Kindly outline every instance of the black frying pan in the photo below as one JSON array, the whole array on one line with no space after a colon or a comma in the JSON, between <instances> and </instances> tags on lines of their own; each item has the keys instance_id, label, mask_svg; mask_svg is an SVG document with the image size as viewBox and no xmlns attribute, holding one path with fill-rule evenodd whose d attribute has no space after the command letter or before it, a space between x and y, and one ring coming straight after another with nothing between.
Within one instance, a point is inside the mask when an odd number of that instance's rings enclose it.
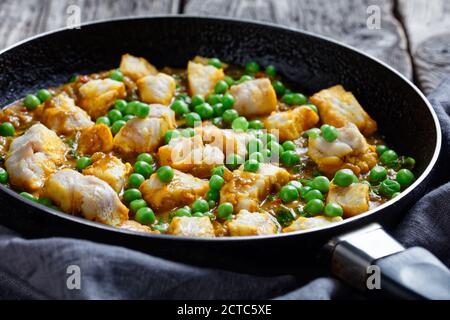
<instances>
[{"instance_id":1,"label":"black frying pan","mask_svg":"<svg viewBox=\"0 0 450 320\"><path fill-rule=\"evenodd\" d=\"M436 115L427 100L417 88L392 68L352 48L318 36L268 24L222 19L179 16L115 20L83 25L80 30L60 30L30 39L0 53L0 107L40 88L62 84L74 73L83 74L117 67L123 52L143 56L159 67L165 66L184 67L189 59L198 54L204 56L216 56L225 61L243 65L247 61L254 60L263 65L273 64L279 72L308 94L336 84L342 84L353 93L368 112L379 123L379 130L399 153L413 156L417 161L417 181L398 197L375 209L336 225L313 230L261 237L198 239L127 232L61 213L25 199L7 188L0 186L1 211L0 222L29 236L70 236L120 245L187 263L262 274L294 272L302 265L316 263L314 259L326 243L332 262L333 273L354 285L364 287L367 276L367 266L374 263L382 266L382 287L403 297L450 297L450 275L443 265L428 253L417 249L404 250L378 226L369 224L376 222L386 227L396 225L406 208L423 193L429 180L429 175L436 163L441 145L441 131ZM419 281L409 281L405 274L417 276L437 275L437 284L416 288ZM354 230L359 230L356 236L336 237ZM417 261L427 260L425 264L417 265Z\"/></svg>"}]
</instances>

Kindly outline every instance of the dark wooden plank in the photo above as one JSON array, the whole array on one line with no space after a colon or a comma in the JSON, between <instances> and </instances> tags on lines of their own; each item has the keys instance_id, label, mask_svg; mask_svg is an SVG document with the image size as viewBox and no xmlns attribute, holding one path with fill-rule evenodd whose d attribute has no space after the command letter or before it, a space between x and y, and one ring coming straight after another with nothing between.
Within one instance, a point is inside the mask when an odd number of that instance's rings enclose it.
<instances>
[{"instance_id":1,"label":"dark wooden plank","mask_svg":"<svg viewBox=\"0 0 450 320\"><path fill-rule=\"evenodd\" d=\"M450 76L450 1L446 0L399 0L398 5L398 11L403 21L410 42L410 46L417 77L421 87L427 93L434 89L442 80L446 76Z\"/></svg>"},{"instance_id":2,"label":"dark wooden plank","mask_svg":"<svg viewBox=\"0 0 450 320\"><path fill-rule=\"evenodd\" d=\"M333 38L358 48L381 59L394 67L408 77L412 78L412 65L407 48L407 41L402 28L393 13L393 0L258 0L188 0L184 12L190 14L226 16L274 22L284 25L309 31ZM367 26L367 22L370 15L367 11L372 8L379 9L381 20L381 29L372 29Z\"/></svg>"},{"instance_id":3,"label":"dark wooden plank","mask_svg":"<svg viewBox=\"0 0 450 320\"><path fill-rule=\"evenodd\" d=\"M78 6L82 23L95 20L129 16L140 16L167 13L177 13L180 6L180 0L69 0L0 0L0 49L1 49L26 38L42 32L59 28L66 27L74 13L69 6Z\"/></svg>"}]
</instances>

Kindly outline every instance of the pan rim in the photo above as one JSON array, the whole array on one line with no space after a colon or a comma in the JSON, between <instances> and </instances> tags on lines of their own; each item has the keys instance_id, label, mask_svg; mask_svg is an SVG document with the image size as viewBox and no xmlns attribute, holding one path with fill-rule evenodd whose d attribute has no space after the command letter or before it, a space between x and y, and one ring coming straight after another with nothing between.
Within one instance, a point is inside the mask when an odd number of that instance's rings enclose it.
<instances>
[{"instance_id":1,"label":"pan rim","mask_svg":"<svg viewBox=\"0 0 450 320\"><path fill-rule=\"evenodd\" d=\"M44 212L72 222L84 224L86 227L103 229L105 231L145 238L155 238L159 240L193 242L233 242L250 241L254 242L275 239L294 237L338 228L366 218L390 206L394 205L413 191L428 177L438 161L442 144L442 134L440 122L432 105L418 87L402 74L381 60L351 46L325 36L315 34L307 31L280 25L274 23L228 17L172 14L159 14L128 17L123 17L104 19L83 23L79 27L93 27L104 24L140 20L178 20L200 20L227 23L244 24L275 29L276 31L298 33L314 38L325 41L354 52L382 66L407 84L423 101L427 107L432 117L436 134L436 140L434 152L430 161L422 173L413 184L396 197L379 206L359 215L345 219L341 222L312 229L261 236L242 236L207 238L200 238L138 232L117 228L58 211L27 199L21 196L10 188L0 185L0 191L30 206L35 207ZM63 27L33 36L20 41L0 51L0 55L32 41L55 34L73 30L67 27Z\"/></svg>"}]
</instances>

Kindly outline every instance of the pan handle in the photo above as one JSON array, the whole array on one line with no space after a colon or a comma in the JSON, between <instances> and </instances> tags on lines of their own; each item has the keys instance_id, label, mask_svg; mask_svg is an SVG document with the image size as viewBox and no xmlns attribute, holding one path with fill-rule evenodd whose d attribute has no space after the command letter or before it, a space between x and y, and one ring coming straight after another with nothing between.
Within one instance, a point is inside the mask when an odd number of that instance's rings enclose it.
<instances>
[{"instance_id":1,"label":"pan handle","mask_svg":"<svg viewBox=\"0 0 450 320\"><path fill-rule=\"evenodd\" d=\"M332 273L343 281L360 290L369 293L382 293L384 297L403 299L450 299L450 272L445 265L430 252L420 247L406 249L393 238L378 224L372 224L361 229L334 238L327 244L326 248L331 255Z\"/></svg>"}]
</instances>

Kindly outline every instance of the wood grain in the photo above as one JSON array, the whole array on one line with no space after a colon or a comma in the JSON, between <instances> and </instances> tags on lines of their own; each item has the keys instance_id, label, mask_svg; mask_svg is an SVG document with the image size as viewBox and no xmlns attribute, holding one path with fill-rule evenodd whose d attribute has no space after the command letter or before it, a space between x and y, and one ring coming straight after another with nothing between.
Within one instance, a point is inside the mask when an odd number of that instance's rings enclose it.
<instances>
[{"instance_id":1,"label":"wood grain","mask_svg":"<svg viewBox=\"0 0 450 320\"><path fill-rule=\"evenodd\" d=\"M70 13L67 8L71 5L75 5L80 8L81 18L81 23L101 19L131 16L140 16L167 13L177 13L180 7L180 0L73 0L0 0L0 50L12 44L31 36L50 30L66 27Z\"/></svg>"},{"instance_id":2,"label":"wood grain","mask_svg":"<svg viewBox=\"0 0 450 320\"><path fill-rule=\"evenodd\" d=\"M423 90L427 93L433 90L445 77L450 75L450 1L446 0L399 0L398 7L398 11L403 21L410 43L411 52L414 58L414 62L417 76Z\"/></svg>"},{"instance_id":3,"label":"wood grain","mask_svg":"<svg viewBox=\"0 0 450 320\"><path fill-rule=\"evenodd\" d=\"M389 0L257 0L188 0L184 12L188 14L227 16L273 22L284 25L313 32L333 38L358 48L388 63L408 77L412 78L412 64L407 49L407 41L402 28L393 13L393 1ZM370 30L367 26L367 8L372 5L380 7L381 17L381 29Z\"/></svg>"},{"instance_id":4,"label":"wood grain","mask_svg":"<svg viewBox=\"0 0 450 320\"><path fill-rule=\"evenodd\" d=\"M354 46L385 61L411 79L414 65L419 85L426 93L434 89L444 76L450 73L450 1L444 0L258 0L80 0L0 0L0 49L26 38L45 31L67 26L69 15L67 6L76 5L81 9L81 22L103 19L130 16L140 16L165 13L176 13L183 12L188 14L213 15L268 21L324 35ZM367 8L373 4L381 9L381 30L370 30L366 25L368 16ZM413 64L408 53L408 45L413 59ZM409 39L408 43L403 26ZM401 19L401 23L397 20L396 16Z\"/></svg>"}]
</instances>

